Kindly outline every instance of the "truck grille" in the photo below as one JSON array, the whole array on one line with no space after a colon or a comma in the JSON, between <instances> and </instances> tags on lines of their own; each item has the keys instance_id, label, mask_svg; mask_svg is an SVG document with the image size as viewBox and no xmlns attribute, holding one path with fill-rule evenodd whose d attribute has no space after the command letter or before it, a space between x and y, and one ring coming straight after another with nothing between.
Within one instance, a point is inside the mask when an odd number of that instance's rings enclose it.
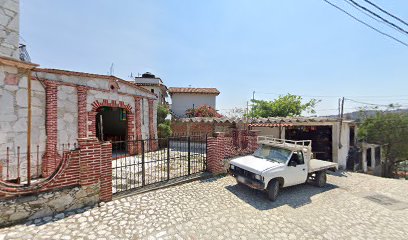
<instances>
[{"instance_id":1,"label":"truck grille","mask_svg":"<svg viewBox=\"0 0 408 240\"><path fill-rule=\"evenodd\" d=\"M240 168L236 166L235 167L234 172L238 175L240 175L246 177L250 179L256 180L255 177L255 173L253 173L244 169Z\"/></svg>"}]
</instances>

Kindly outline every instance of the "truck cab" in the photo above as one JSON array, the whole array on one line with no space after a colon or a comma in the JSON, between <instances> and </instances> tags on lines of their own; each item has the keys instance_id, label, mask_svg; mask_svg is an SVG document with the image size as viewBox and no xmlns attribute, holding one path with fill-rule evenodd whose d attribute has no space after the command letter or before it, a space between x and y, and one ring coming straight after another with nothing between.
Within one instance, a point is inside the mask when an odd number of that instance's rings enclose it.
<instances>
[{"instance_id":1,"label":"truck cab","mask_svg":"<svg viewBox=\"0 0 408 240\"><path fill-rule=\"evenodd\" d=\"M236 178L239 184L244 184L255 189L264 190L268 193L268 197L272 200L276 199L280 188L306 183L310 178L317 186L324 186L326 182L326 169L337 168L337 164L315 159L311 159L312 154L311 149L311 140L299 141L295 141L280 139L269 137L258 137L259 148L251 155L236 158L230 161L229 173Z\"/></svg>"}]
</instances>

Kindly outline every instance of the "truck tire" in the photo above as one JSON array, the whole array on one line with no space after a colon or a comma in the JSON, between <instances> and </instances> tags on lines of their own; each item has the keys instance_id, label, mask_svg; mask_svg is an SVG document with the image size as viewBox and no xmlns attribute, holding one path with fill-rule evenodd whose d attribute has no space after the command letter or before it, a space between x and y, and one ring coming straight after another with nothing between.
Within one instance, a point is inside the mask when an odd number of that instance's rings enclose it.
<instances>
[{"instance_id":1,"label":"truck tire","mask_svg":"<svg viewBox=\"0 0 408 240\"><path fill-rule=\"evenodd\" d=\"M316 173L315 180L315 185L318 187L324 187L326 184L327 179L326 172L324 171L320 171Z\"/></svg>"},{"instance_id":2,"label":"truck tire","mask_svg":"<svg viewBox=\"0 0 408 240\"><path fill-rule=\"evenodd\" d=\"M272 201L274 201L276 200L279 193L280 188L279 183L280 182L276 179L273 179L269 184L267 190L268 199Z\"/></svg>"}]
</instances>

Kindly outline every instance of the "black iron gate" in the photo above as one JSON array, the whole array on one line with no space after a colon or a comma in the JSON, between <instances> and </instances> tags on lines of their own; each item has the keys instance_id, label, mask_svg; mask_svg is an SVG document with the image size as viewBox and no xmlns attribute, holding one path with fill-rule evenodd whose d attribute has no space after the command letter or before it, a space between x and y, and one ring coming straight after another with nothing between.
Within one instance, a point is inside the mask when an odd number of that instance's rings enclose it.
<instances>
[{"instance_id":1,"label":"black iron gate","mask_svg":"<svg viewBox=\"0 0 408 240\"><path fill-rule=\"evenodd\" d=\"M112 178L113 194L135 189L149 185L167 181L173 179L187 176L205 171L206 169L207 136L191 136L189 137L175 137L163 139L132 140L130 141L118 141L112 142L112 152L113 156L112 165Z\"/></svg>"}]
</instances>

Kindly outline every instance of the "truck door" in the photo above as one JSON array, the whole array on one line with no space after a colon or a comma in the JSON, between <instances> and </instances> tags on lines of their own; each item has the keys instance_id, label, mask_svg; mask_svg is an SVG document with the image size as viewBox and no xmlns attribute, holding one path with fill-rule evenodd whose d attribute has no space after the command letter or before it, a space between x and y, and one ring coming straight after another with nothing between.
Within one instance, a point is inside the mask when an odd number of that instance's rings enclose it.
<instances>
[{"instance_id":1,"label":"truck door","mask_svg":"<svg viewBox=\"0 0 408 240\"><path fill-rule=\"evenodd\" d=\"M307 179L308 171L302 151L294 151L288 163L287 172L287 177L285 180L285 186L288 186L300 184L304 183Z\"/></svg>"}]
</instances>

